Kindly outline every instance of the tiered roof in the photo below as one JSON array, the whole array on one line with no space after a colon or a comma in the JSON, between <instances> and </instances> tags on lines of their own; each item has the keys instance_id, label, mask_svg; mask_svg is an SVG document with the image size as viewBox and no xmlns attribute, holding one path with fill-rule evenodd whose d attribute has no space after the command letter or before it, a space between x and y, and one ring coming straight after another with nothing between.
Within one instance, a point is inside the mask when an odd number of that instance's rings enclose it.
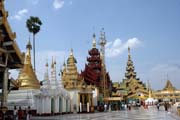
<instances>
[{"instance_id":1,"label":"tiered roof","mask_svg":"<svg viewBox=\"0 0 180 120\"><path fill-rule=\"evenodd\" d=\"M172 85L172 84L170 80L167 80L166 84L163 90L166 91L173 91L177 89Z\"/></svg>"},{"instance_id":2,"label":"tiered roof","mask_svg":"<svg viewBox=\"0 0 180 120\"><path fill-rule=\"evenodd\" d=\"M67 60L67 66L64 62L64 67L62 71L62 79L64 87L64 88L69 89L74 89L80 87L82 87L84 83L83 80L83 78L79 75L76 64L77 62L73 54L73 50L71 49L70 55Z\"/></svg>"},{"instance_id":3,"label":"tiered roof","mask_svg":"<svg viewBox=\"0 0 180 120\"><path fill-rule=\"evenodd\" d=\"M123 81L124 82L123 84L127 91L127 94L128 98L135 98L135 97L140 95L141 94L145 95L146 97L148 94L148 92L144 83L141 81L136 76L135 67L134 69L133 61L131 59L130 49L128 46L128 60L126 69L125 78Z\"/></svg>"},{"instance_id":4,"label":"tiered roof","mask_svg":"<svg viewBox=\"0 0 180 120\"><path fill-rule=\"evenodd\" d=\"M92 49L87 53L89 53L89 57L87 59L88 63L85 65L85 69L84 70L81 74L84 78L85 82L90 85L90 84L98 86L101 85L98 83L100 83L101 67L101 62L100 53L98 49L96 47L96 41L95 34L93 34L93 44Z\"/></svg>"}]
</instances>

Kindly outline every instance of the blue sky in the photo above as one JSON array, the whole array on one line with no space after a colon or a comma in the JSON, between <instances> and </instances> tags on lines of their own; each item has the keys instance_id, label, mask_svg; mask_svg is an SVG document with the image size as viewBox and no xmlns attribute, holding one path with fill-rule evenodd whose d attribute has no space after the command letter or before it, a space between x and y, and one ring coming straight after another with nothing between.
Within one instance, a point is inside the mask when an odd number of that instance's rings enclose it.
<instances>
[{"instance_id":1,"label":"blue sky","mask_svg":"<svg viewBox=\"0 0 180 120\"><path fill-rule=\"evenodd\" d=\"M57 63L57 70L59 71L62 66L64 59L67 59L70 49L73 48L75 56L78 62L77 65L79 71L83 70L86 62L86 58L88 55L88 50L90 50L92 46L92 34L95 33L98 42L101 28L105 29L107 41L106 52L106 66L112 80L115 81L123 81L127 60L127 48L128 44L132 48L131 52L137 74L143 82L147 82L149 80L153 89L162 89L165 85L167 78L167 74L174 86L180 89L179 79L180 81L180 56L178 52L180 49L179 45L180 45L180 0L151 0L147 1L143 0L16 0L16 2L9 0L5 0L5 6L9 13L8 19L12 29L12 31L15 31L17 36L16 40L22 52L25 51L25 46L27 42L29 35L25 22L31 16L38 16L43 23L41 30L36 37L36 59L37 73L39 80L42 80L44 75L44 67L46 59L51 63L52 56L56 57ZM17 76L17 73L12 73L12 76Z\"/></svg>"}]
</instances>

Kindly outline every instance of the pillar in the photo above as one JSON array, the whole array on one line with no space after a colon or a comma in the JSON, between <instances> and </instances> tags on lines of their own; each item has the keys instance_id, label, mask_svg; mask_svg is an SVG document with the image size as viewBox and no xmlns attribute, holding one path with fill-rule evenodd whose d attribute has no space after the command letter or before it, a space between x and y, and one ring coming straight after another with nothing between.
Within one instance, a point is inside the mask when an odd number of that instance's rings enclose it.
<instances>
[{"instance_id":1,"label":"pillar","mask_svg":"<svg viewBox=\"0 0 180 120\"><path fill-rule=\"evenodd\" d=\"M82 94L82 105L84 105L84 94Z\"/></svg>"},{"instance_id":2,"label":"pillar","mask_svg":"<svg viewBox=\"0 0 180 120\"><path fill-rule=\"evenodd\" d=\"M91 107L91 105L90 94L88 94L88 102Z\"/></svg>"},{"instance_id":3,"label":"pillar","mask_svg":"<svg viewBox=\"0 0 180 120\"><path fill-rule=\"evenodd\" d=\"M77 109L80 113L80 94L78 92L78 104L77 108L79 109Z\"/></svg>"},{"instance_id":4,"label":"pillar","mask_svg":"<svg viewBox=\"0 0 180 120\"><path fill-rule=\"evenodd\" d=\"M4 73L3 81L2 92L2 96L1 105L3 114L5 114L5 113L7 110L7 100L8 86L8 79L9 77L8 68L5 68ZM4 117L3 115L2 117Z\"/></svg>"},{"instance_id":5,"label":"pillar","mask_svg":"<svg viewBox=\"0 0 180 120\"><path fill-rule=\"evenodd\" d=\"M91 95L92 105L90 106L94 106L93 99L93 93L91 93Z\"/></svg>"}]
</instances>

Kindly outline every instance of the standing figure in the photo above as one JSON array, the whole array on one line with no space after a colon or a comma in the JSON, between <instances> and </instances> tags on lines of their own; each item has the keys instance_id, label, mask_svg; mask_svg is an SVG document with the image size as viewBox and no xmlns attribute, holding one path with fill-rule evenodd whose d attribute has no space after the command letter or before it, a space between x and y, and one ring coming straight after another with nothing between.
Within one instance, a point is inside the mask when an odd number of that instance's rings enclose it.
<instances>
[{"instance_id":1,"label":"standing figure","mask_svg":"<svg viewBox=\"0 0 180 120\"><path fill-rule=\"evenodd\" d=\"M104 109L105 113L107 110L107 106L108 105L104 104Z\"/></svg>"},{"instance_id":2,"label":"standing figure","mask_svg":"<svg viewBox=\"0 0 180 120\"><path fill-rule=\"evenodd\" d=\"M27 115L26 120L30 120L31 110L30 111L30 106L28 106L27 113Z\"/></svg>"},{"instance_id":3,"label":"standing figure","mask_svg":"<svg viewBox=\"0 0 180 120\"><path fill-rule=\"evenodd\" d=\"M18 112L16 106L14 106L13 116L13 120L17 120L17 116Z\"/></svg>"},{"instance_id":4,"label":"standing figure","mask_svg":"<svg viewBox=\"0 0 180 120\"><path fill-rule=\"evenodd\" d=\"M166 102L164 103L165 111L168 111L168 104Z\"/></svg>"},{"instance_id":5,"label":"standing figure","mask_svg":"<svg viewBox=\"0 0 180 120\"><path fill-rule=\"evenodd\" d=\"M159 110L160 105L161 104L157 103L157 109Z\"/></svg>"},{"instance_id":6,"label":"standing figure","mask_svg":"<svg viewBox=\"0 0 180 120\"><path fill-rule=\"evenodd\" d=\"M19 107L18 114L18 120L23 120L23 109L22 111L21 107Z\"/></svg>"}]
</instances>

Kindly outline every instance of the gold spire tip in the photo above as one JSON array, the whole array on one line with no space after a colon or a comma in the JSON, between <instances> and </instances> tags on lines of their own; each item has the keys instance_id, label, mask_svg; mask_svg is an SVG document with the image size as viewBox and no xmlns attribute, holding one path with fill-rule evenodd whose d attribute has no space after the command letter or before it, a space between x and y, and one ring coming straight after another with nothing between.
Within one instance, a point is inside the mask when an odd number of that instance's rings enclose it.
<instances>
[{"instance_id":1,"label":"gold spire tip","mask_svg":"<svg viewBox=\"0 0 180 120\"><path fill-rule=\"evenodd\" d=\"M29 38L27 45L26 44L26 48L31 50L32 48L32 46Z\"/></svg>"},{"instance_id":2,"label":"gold spire tip","mask_svg":"<svg viewBox=\"0 0 180 120\"><path fill-rule=\"evenodd\" d=\"M73 55L73 49L71 47L70 54L71 55Z\"/></svg>"},{"instance_id":3,"label":"gold spire tip","mask_svg":"<svg viewBox=\"0 0 180 120\"><path fill-rule=\"evenodd\" d=\"M130 56L130 47L128 45L128 53Z\"/></svg>"}]
</instances>

